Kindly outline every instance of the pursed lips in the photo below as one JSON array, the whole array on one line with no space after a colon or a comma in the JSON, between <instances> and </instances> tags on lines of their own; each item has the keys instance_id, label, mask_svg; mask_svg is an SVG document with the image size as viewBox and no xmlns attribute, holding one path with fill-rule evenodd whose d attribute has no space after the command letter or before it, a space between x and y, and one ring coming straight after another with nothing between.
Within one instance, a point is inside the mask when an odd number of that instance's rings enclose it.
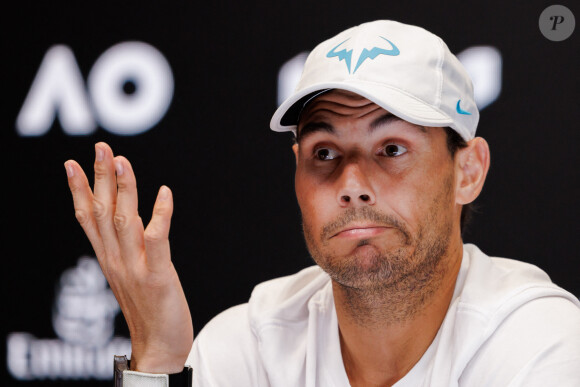
<instances>
[{"instance_id":1,"label":"pursed lips","mask_svg":"<svg viewBox=\"0 0 580 387\"><path fill-rule=\"evenodd\" d=\"M332 236L331 238L338 237L349 238L354 238L369 237L374 236L381 233L387 229L392 228L387 226L370 224L371 225L352 225L342 229Z\"/></svg>"}]
</instances>

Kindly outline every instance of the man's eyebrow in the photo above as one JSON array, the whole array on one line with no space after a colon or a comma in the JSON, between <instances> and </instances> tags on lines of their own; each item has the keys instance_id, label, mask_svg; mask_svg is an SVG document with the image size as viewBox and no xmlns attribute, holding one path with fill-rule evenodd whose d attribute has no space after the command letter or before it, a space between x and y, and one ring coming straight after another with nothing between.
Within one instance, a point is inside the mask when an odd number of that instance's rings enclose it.
<instances>
[{"instance_id":1,"label":"man's eyebrow","mask_svg":"<svg viewBox=\"0 0 580 387\"><path fill-rule=\"evenodd\" d=\"M322 131L330 133L334 133L335 131L333 126L326 122L322 121L314 121L306 124L299 130L297 136L296 141L299 142L306 137L314 133ZM404 121L403 119L388 112L387 112L376 119L370 123L369 128L369 132L371 132L378 128L386 125L396 121ZM425 127L420 125L413 125L419 130L424 133L427 132Z\"/></svg>"},{"instance_id":2,"label":"man's eyebrow","mask_svg":"<svg viewBox=\"0 0 580 387\"><path fill-rule=\"evenodd\" d=\"M373 121L371 122L370 127L369 126L371 132L379 127L384 126L391 123L395 121L404 121L403 119L390 113L385 113ZM426 133L426 130L424 126L416 125L416 126L421 132Z\"/></svg>"},{"instance_id":3,"label":"man's eyebrow","mask_svg":"<svg viewBox=\"0 0 580 387\"><path fill-rule=\"evenodd\" d=\"M402 120L402 119L396 116L391 113L385 113L370 123L370 131L372 131L378 128L379 127L384 126L394 121L398 121Z\"/></svg>"},{"instance_id":4,"label":"man's eyebrow","mask_svg":"<svg viewBox=\"0 0 580 387\"><path fill-rule=\"evenodd\" d=\"M330 133L334 133L334 127L328 123L321 121L313 121L315 122L310 122L304 125L299 131L297 135L297 141L300 142L304 138L309 135L313 134L313 133L322 131Z\"/></svg>"}]
</instances>

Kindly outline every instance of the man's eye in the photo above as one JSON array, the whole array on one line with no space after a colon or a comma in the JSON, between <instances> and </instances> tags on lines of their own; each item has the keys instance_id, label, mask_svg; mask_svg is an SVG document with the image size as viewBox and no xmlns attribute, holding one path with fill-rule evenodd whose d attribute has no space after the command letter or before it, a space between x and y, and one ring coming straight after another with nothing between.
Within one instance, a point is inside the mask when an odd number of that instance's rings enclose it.
<instances>
[{"instance_id":1,"label":"man's eye","mask_svg":"<svg viewBox=\"0 0 580 387\"><path fill-rule=\"evenodd\" d=\"M384 156L392 157L396 157L401 155L407 152L407 148L401 145L393 144L388 144L384 147L383 152Z\"/></svg>"},{"instance_id":2,"label":"man's eye","mask_svg":"<svg viewBox=\"0 0 580 387\"><path fill-rule=\"evenodd\" d=\"M320 160L331 160L335 159L338 155L339 154L335 151L331 149L327 148L320 148L315 150L315 157Z\"/></svg>"}]
</instances>

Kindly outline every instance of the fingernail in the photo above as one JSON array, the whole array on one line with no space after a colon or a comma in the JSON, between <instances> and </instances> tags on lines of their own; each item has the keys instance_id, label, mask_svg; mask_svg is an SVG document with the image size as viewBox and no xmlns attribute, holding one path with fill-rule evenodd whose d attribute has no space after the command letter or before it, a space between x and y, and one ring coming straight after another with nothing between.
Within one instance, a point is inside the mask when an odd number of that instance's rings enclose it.
<instances>
[{"instance_id":1,"label":"fingernail","mask_svg":"<svg viewBox=\"0 0 580 387\"><path fill-rule=\"evenodd\" d=\"M118 176L122 175L124 173L124 169L122 164L119 160L115 160L115 167L117 175Z\"/></svg>"},{"instance_id":2,"label":"fingernail","mask_svg":"<svg viewBox=\"0 0 580 387\"><path fill-rule=\"evenodd\" d=\"M167 200L169 197L169 188L165 186L162 186L160 189L159 194L159 198L162 200Z\"/></svg>"},{"instance_id":3,"label":"fingernail","mask_svg":"<svg viewBox=\"0 0 580 387\"><path fill-rule=\"evenodd\" d=\"M65 166L66 171L67 175L69 178L74 176L74 170L71 164L65 162L64 166Z\"/></svg>"},{"instance_id":4,"label":"fingernail","mask_svg":"<svg viewBox=\"0 0 580 387\"><path fill-rule=\"evenodd\" d=\"M103 161L104 157L104 150L103 150L97 146L95 146L96 156L97 161Z\"/></svg>"}]
</instances>

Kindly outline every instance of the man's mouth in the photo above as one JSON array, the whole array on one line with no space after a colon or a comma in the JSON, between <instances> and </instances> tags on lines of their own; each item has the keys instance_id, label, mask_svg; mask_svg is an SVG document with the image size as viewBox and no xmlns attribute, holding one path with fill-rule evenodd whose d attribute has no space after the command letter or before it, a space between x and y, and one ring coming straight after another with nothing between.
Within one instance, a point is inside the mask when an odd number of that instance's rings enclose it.
<instances>
[{"instance_id":1,"label":"man's mouth","mask_svg":"<svg viewBox=\"0 0 580 387\"><path fill-rule=\"evenodd\" d=\"M332 238L336 237L340 238L353 239L369 238L377 235L393 227L391 227L380 225L352 225L344 228L340 230L335 234L330 237Z\"/></svg>"}]
</instances>

